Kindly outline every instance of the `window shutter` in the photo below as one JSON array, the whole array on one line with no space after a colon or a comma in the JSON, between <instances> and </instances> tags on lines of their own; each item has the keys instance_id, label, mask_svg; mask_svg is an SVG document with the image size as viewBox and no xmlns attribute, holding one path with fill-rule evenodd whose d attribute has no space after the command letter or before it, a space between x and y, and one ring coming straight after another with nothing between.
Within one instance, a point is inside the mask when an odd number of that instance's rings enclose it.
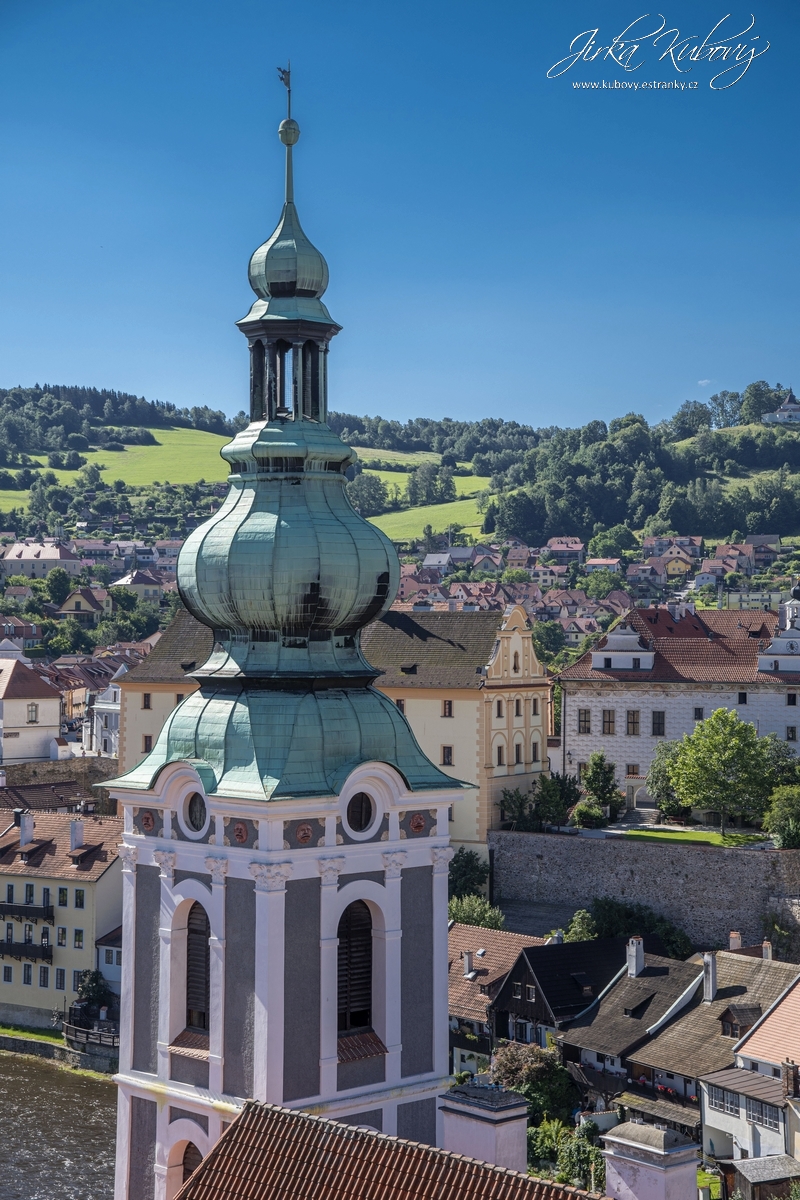
<instances>
[{"instance_id":1,"label":"window shutter","mask_svg":"<svg viewBox=\"0 0 800 1200\"><path fill-rule=\"evenodd\" d=\"M209 992L209 963L210 957L209 946L210 928L207 916L202 906L195 902L190 910L187 923L187 1026L208 1030Z\"/></svg>"},{"instance_id":2,"label":"window shutter","mask_svg":"<svg viewBox=\"0 0 800 1200\"><path fill-rule=\"evenodd\" d=\"M354 901L345 911L340 920L338 930L338 1027L340 1031L368 1028L371 1024L372 950L372 923L369 908L363 901Z\"/></svg>"}]
</instances>

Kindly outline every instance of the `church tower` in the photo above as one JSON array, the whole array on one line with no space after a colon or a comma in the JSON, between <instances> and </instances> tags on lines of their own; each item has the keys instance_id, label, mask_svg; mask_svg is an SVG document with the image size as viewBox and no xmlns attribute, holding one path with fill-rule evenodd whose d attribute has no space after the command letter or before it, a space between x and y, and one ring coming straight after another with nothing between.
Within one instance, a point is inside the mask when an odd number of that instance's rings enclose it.
<instances>
[{"instance_id":1,"label":"church tower","mask_svg":"<svg viewBox=\"0 0 800 1200\"><path fill-rule=\"evenodd\" d=\"M448 1071L447 924L448 814L462 793L421 751L401 711L372 685L375 675L360 651L360 629L387 610L396 592L400 569L391 543L352 509L345 492L346 472L357 456L327 426L327 349L339 328L321 300L328 281L328 265L303 232L294 203L291 154L300 130L290 116L278 129L286 151L286 199L276 231L250 258L249 279L257 298L238 326L247 338L251 362L250 424L220 452L230 467L228 496L219 511L187 538L177 563L182 601L197 619L215 630L213 652L194 675L201 685L171 713L152 752L129 773L108 784L124 815L124 926L116 1200L169 1200L249 1096L436 1145L437 1104Z\"/></svg>"}]
</instances>

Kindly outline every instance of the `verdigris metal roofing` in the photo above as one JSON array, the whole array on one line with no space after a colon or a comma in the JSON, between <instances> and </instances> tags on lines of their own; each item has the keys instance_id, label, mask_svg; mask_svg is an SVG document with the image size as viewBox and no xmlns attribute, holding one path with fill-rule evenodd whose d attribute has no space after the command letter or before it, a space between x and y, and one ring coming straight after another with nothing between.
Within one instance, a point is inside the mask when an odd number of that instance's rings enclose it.
<instances>
[{"instance_id":1,"label":"verdigris metal roofing","mask_svg":"<svg viewBox=\"0 0 800 1200\"><path fill-rule=\"evenodd\" d=\"M253 800L271 800L337 794L351 771L365 761L383 761L396 768L411 790L451 790L459 784L441 771L422 753L403 715L389 699L372 688L329 688L318 691L285 691L254 687L246 682L218 686L207 680L199 691L192 693L170 715L151 754L112 785L135 790L150 790L163 766L172 761L192 761L208 793Z\"/></svg>"}]
</instances>

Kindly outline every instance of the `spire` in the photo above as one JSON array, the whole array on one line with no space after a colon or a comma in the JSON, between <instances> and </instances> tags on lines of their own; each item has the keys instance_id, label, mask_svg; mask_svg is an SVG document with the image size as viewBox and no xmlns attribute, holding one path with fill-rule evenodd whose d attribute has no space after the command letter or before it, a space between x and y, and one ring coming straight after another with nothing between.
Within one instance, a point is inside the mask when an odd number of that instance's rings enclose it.
<instances>
[{"instance_id":1,"label":"spire","mask_svg":"<svg viewBox=\"0 0 800 1200\"><path fill-rule=\"evenodd\" d=\"M289 60L286 69L279 67L277 69L280 78L287 90L287 118L279 125L279 136L286 149L285 202L294 203L292 148L299 140L300 132L298 124L291 118L291 65Z\"/></svg>"}]
</instances>

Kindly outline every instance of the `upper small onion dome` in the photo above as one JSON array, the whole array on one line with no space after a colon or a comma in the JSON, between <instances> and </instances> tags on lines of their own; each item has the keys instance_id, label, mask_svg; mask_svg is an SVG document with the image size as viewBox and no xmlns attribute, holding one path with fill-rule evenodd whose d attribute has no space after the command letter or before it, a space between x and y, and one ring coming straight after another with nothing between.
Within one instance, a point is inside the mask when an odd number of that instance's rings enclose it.
<instances>
[{"instance_id":1,"label":"upper small onion dome","mask_svg":"<svg viewBox=\"0 0 800 1200\"><path fill-rule=\"evenodd\" d=\"M289 117L281 123L278 131L280 139L286 147L286 199L278 226L270 238L253 252L249 265L249 282L257 296L265 300L275 297L293 297L320 298L326 290L329 279L328 267L324 257L312 244L302 229L293 199L292 148L298 141L300 134L298 123Z\"/></svg>"}]
</instances>

